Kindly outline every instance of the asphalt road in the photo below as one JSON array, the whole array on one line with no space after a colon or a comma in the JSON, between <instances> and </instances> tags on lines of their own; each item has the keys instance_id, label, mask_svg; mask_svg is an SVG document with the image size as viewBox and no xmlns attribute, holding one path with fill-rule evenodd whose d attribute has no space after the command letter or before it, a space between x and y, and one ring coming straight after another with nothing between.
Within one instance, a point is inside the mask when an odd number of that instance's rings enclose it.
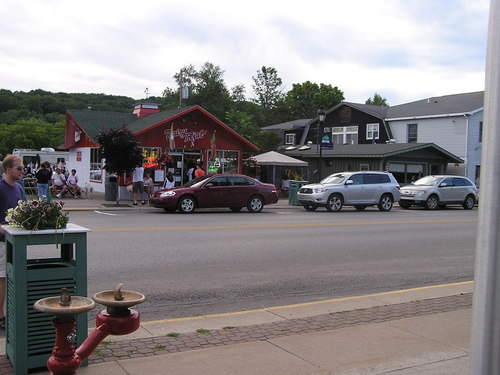
<instances>
[{"instance_id":1,"label":"asphalt road","mask_svg":"<svg viewBox=\"0 0 500 375\"><path fill-rule=\"evenodd\" d=\"M147 295L148 301L139 307L143 320L151 320L236 311L428 285L469 280L473 278L474 254L478 210L467 211L460 208L430 212L422 209L403 210L396 208L386 214L373 208L360 212L347 208L337 214L324 211L308 212L301 209L265 209L261 214L233 213L225 210L196 212L190 215L168 214L160 210L142 207L132 211L72 212L71 222L90 228L88 239L88 273L89 295L101 290L112 289L116 283L123 282L126 289L139 291ZM40 254L53 252L53 248L39 248Z\"/></svg>"}]
</instances>

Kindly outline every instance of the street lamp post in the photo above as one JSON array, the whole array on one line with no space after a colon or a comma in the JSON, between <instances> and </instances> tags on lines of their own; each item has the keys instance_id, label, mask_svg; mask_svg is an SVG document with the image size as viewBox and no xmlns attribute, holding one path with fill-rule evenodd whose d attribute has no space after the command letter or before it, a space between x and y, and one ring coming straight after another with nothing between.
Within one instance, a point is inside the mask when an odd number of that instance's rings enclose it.
<instances>
[{"instance_id":1,"label":"street lamp post","mask_svg":"<svg viewBox=\"0 0 500 375\"><path fill-rule=\"evenodd\" d=\"M319 181L323 180L322 179L322 145L323 129L324 123L326 116L326 112L323 106L318 110L317 114L318 118L317 137L317 142L319 149L319 166L318 171Z\"/></svg>"}]
</instances>

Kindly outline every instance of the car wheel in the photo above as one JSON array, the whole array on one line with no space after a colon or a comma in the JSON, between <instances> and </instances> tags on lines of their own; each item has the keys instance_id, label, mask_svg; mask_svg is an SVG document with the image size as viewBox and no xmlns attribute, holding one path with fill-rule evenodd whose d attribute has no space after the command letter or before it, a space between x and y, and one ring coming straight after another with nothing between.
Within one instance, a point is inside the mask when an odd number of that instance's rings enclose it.
<instances>
[{"instance_id":1,"label":"car wheel","mask_svg":"<svg viewBox=\"0 0 500 375\"><path fill-rule=\"evenodd\" d=\"M187 196L183 197L179 200L178 207L179 212L186 214L188 213L192 213L194 210L196 206L195 202L193 197Z\"/></svg>"},{"instance_id":2,"label":"car wheel","mask_svg":"<svg viewBox=\"0 0 500 375\"><path fill-rule=\"evenodd\" d=\"M230 207L230 210L233 212L237 212L241 211L242 207Z\"/></svg>"},{"instance_id":3,"label":"car wheel","mask_svg":"<svg viewBox=\"0 0 500 375\"><path fill-rule=\"evenodd\" d=\"M360 205L355 205L354 208L358 211L362 211L366 209L366 206Z\"/></svg>"},{"instance_id":4,"label":"car wheel","mask_svg":"<svg viewBox=\"0 0 500 375\"><path fill-rule=\"evenodd\" d=\"M408 209L412 206L410 204L404 203L399 202L399 204L400 208L404 209Z\"/></svg>"},{"instance_id":5,"label":"car wheel","mask_svg":"<svg viewBox=\"0 0 500 375\"><path fill-rule=\"evenodd\" d=\"M176 211L176 208L164 208L165 211L169 213L172 213Z\"/></svg>"},{"instance_id":6,"label":"car wheel","mask_svg":"<svg viewBox=\"0 0 500 375\"><path fill-rule=\"evenodd\" d=\"M257 213L263 210L264 203L263 199L259 196L252 196L249 200L247 206L248 211L252 213Z\"/></svg>"},{"instance_id":7,"label":"car wheel","mask_svg":"<svg viewBox=\"0 0 500 375\"><path fill-rule=\"evenodd\" d=\"M319 206L313 205L304 205L304 208L308 211L315 211L318 207Z\"/></svg>"},{"instance_id":8,"label":"car wheel","mask_svg":"<svg viewBox=\"0 0 500 375\"><path fill-rule=\"evenodd\" d=\"M430 210L435 210L439 205L439 200L437 196L436 195L432 195L428 197L424 204L425 209Z\"/></svg>"},{"instance_id":9,"label":"car wheel","mask_svg":"<svg viewBox=\"0 0 500 375\"><path fill-rule=\"evenodd\" d=\"M468 195L465 199L462 205L464 209L473 209L473 208L475 204L475 199L472 195Z\"/></svg>"},{"instance_id":10,"label":"car wheel","mask_svg":"<svg viewBox=\"0 0 500 375\"><path fill-rule=\"evenodd\" d=\"M337 212L341 210L343 206L343 199L341 195L339 194L332 194L328 199L326 207L328 211L333 212Z\"/></svg>"},{"instance_id":11,"label":"car wheel","mask_svg":"<svg viewBox=\"0 0 500 375\"><path fill-rule=\"evenodd\" d=\"M391 210L393 205L393 199L391 195L389 194L383 194L381 197L379 202L378 205L377 204L379 210L382 211L386 212Z\"/></svg>"}]
</instances>

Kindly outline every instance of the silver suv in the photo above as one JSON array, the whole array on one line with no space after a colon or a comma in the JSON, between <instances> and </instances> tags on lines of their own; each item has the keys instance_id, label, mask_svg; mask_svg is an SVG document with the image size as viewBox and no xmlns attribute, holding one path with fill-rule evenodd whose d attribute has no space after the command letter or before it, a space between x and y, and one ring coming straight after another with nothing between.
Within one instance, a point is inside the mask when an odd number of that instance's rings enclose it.
<instances>
[{"instance_id":1,"label":"silver suv","mask_svg":"<svg viewBox=\"0 0 500 375\"><path fill-rule=\"evenodd\" d=\"M458 204L462 205L464 209L472 209L477 201L478 193L477 187L467 178L462 176L440 175L433 175L431 176L426 176L401 189L401 199L398 205L402 208L408 208L412 205L420 205L425 207L426 209L433 210L437 208L443 208L449 204Z\"/></svg>"},{"instance_id":2,"label":"silver suv","mask_svg":"<svg viewBox=\"0 0 500 375\"><path fill-rule=\"evenodd\" d=\"M306 185L300 188L297 196L298 200L304 207L307 211L313 211L320 207L324 207L331 212L336 212L341 210L344 205L353 206L359 211L363 210L368 206L377 205L380 211L390 211L394 203L400 200L400 187L398 183L391 173L383 172L371 172L344 172L332 174L324 179L319 183Z\"/></svg>"}]
</instances>

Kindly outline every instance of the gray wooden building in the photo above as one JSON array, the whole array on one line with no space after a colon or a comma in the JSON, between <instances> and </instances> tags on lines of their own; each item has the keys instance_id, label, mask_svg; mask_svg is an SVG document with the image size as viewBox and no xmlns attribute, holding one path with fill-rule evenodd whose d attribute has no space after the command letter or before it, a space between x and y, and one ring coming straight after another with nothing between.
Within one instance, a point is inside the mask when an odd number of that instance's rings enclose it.
<instances>
[{"instance_id":1,"label":"gray wooden building","mask_svg":"<svg viewBox=\"0 0 500 375\"><path fill-rule=\"evenodd\" d=\"M407 144L384 143L382 144L358 144L336 145L330 150L322 150L322 178L336 172L368 170L379 171L390 171L401 185L407 184L425 175L440 174L445 174L448 163L463 163L463 160L440 147L432 143L413 143ZM319 148L314 144L309 147L302 147L302 151L298 149L287 151L286 155L309 162L308 174L302 177L308 181L315 182L319 181Z\"/></svg>"}]
</instances>

